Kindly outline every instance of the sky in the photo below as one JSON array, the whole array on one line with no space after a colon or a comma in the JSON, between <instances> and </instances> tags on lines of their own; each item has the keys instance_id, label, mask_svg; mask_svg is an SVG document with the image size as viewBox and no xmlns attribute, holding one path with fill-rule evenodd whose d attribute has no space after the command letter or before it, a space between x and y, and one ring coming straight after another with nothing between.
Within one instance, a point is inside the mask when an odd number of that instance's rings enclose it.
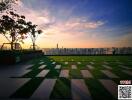
<instances>
[{"instance_id":1,"label":"sky","mask_svg":"<svg viewBox=\"0 0 132 100\"><path fill-rule=\"evenodd\" d=\"M17 10L15 11L20 14L25 15L26 19L26 20L31 21L35 24L37 24L39 29L43 30L43 32L38 38L36 42L37 45L42 48L55 48L57 43L58 43L60 48L62 47L67 48L88 48L109 47L125 47L132 46L132 0L20 0L17 5L13 5L13 8ZM31 39L26 39L25 44L21 45L25 48L26 48L30 47L31 43ZM4 37L0 40L0 44L6 41Z\"/></svg>"}]
</instances>

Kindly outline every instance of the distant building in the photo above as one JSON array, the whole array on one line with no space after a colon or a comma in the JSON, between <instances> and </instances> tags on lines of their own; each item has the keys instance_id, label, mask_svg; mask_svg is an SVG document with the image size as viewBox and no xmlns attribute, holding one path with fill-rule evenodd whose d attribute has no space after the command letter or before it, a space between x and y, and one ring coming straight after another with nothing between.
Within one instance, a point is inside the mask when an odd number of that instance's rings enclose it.
<instances>
[{"instance_id":1,"label":"distant building","mask_svg":"<svg viewBox=\"0 0 132 100\"><path fill-rule=\"evenodd\" d=\"M47 48L43 49L44 53L44 54L49 55L102 55L105 54L103 55L116 54L132 54L132 47L128 47L116 48L59 48L58 45L58 43L56 48Z\"/></svg>"},{"instance_id":2,"label":"distant building","mask_svg":"<svg viewBox=\"0 0 132 100\"><path fill-rule=\"evenodd\" d=\"M57 45L57 50L59 47L58 46L58 42Z\"/></svg>"}]
</instances>

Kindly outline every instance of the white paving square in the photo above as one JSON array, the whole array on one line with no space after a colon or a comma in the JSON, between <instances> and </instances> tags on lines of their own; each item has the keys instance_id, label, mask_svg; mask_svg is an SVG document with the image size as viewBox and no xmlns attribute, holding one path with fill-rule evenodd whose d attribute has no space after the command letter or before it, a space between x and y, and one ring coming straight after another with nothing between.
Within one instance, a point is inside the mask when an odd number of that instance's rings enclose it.
<instances>
[{"instance_id":1,"label":"white paving square","mask_svg":"<svg viewBox=\"0 0 132 100\"><path fill-rule=\"evenodd\" d=\"M108 70L101 70L102 74L103 73L110 78L119 78L119 77L110 71Z\"/></svg>"},{"instance_id":2,"label":"white paving square","mask_svg":"<svg viewBox=\"0 0 132 100\"><path fill-rule=\"evenodd\" d=\"M56 64L55 69L60 69L61 67L61 65L57 65Z\"/></svg>"},{"instance_id":3,"label":"white paving square","mask_svg":"<svg viewBox=\"0 0 132 100\"><path fill-rule=\"evenodd\" d=\"M59 77L63 77L68 78L69 76L69 70L61 70Z\"/></svg>"},{"instance_id":4,"label":"white paving square","mask_svg":"<svg viewBox=\"0 0 132 100\"><path fill-rule=\"evenodd\" d=\"M81 62L77 62L77 64L81 64Z\"/></svg>"},{"instance_id":5,"label":"white paving square","mask_svg":"<svg viewBox=\"0 0 132 100\"><path fill-rule=\"evenodd\" d=\"M132 69L132 68L126 67L128 66L120 65L118 66L125 69L129 69L127 70L131 69Z\"/></svg>"},{"instance_id":6,"label":"white paving square","mask_svg":"<svg viewBox=\"0 0 132 100\"><path fill-rule=\"evenodd\" d=\"M54 86L56 82L56 79L45 79L40 85L37 89L33 94L31 97L32 100L48 100L51 98L49 98Z\"/></svg>"},{"instance_id":7,"label":"white paving square","mask_svg":"<svg viewBox=\"0 0 132 100\"><path fill-rule=\"evenodd\" d=\"M47 65L42 65L38 68L40 69L44 69Z\"/></svg>"},{"instance_id":8,"label":"white paving square","mask_svg":"<svg viewBox=\"0 0 132 100\"><path fill-rule=\"evenodd\" d=\"M43 64L45 62L41 62L38 64Z\"/></svg>"},{"instance_id":9,"label":"white paving square","mask_svg":"<svg viewBox=\"0 0 132 100\"><path fill-rule=\"evenodd\" d=\"M90 62L90 64L94 64L94 62Z\"/></svg>"},{"instance_id":10,"label":"white paving square","mask_svg":"<svg viewBox=\"0 0 132 100\"><path fill-rule=\"evenodd\" d=\"M109 64L109 63L105 61L104 64Z\"/></svg>"},{"instance_id":11,"label":"white paving square","mask_svg":"<svg viewBox=\"0 0 132 100\"><path fill-rule=\"evenodd\" d=\"M28 66L27 64L25 68L28 69L26 68L31 68L33 65L34 64L29 64Z\"/></svg>"},{"instance_id":12,"label":"white paving square","mask_svg":"<svg viewBox=\"0 0 132 100\"><path fill-rule=\"evenodd\" d=\"M103 67L107 69L112 70L112 68L110 66L106 65L102 65Z\"/></svg>"},{"instance_id":13,"label":"white paving square","mask_svg":"<svg viewBox=\"0 0 132 100\"><path fill-rule=\"evenodd\" d=\"M57 62L52 62L52 64L55 64Z\"/></svg>"},{"instance_id":14,"label":"white paving square","mask_svg":"<svg viewBox=\"0 0 132 100\"><path fill-rule=\"evenodd\" d=\"M81 75L82 73L83 78L93 78L93 75L87 70L81 70Z\"/></svg>"},{"instance_id":15,"label":"white paving square","mask_svg":"<svg viewBox=\"0 0 132 100\"><path fill-rule=\"evenodd\" d=\"M75 65L71 65L72 70L73 69L77 69L77 66Z\"/></svg>"},{"instance_id":16,"label":"white paving square","mask_svg":"<svg viewBox=\"0 0 132 100\"><path fill-rule=\"evenodd\" d=\"M101 79L99 80L108 91L116 98L117 98L118 92L118 85L113 81L111 80Z\"/></svg>"},{"instance_id":17,"label":"white paving square","mask_svg":"<svg viewBox=\"0 0 132 100\"><path fill-rule=\"evenodd\" d=\"M121 62L115 62L118 64L124 64Z\"/></svg>"},{"instance_id":18,"label":"white paving square","mask_svg":"<svg viewBox=\"0 0 132 100\"><path fill-rule=\"evenodd\" d=\"M131 76L132 76L132 71L128 70L123 70L123 72Z\"/></svg>"},{"instance_id":19,"label":"white paving square","mask_svg":"<svg viewBox=\"0 0 132 100\"><path fill-rule=\"evenodd\" d=\"M88 68L92 70L93 69L95 68L91 65L87 65Z\"/></svg>"},{"instance_id":20,"label":"white paving square","mask_svg":"<svg viewBox=\"0 0 132 100\"><path fill-rule=\"evenodd\" d=\"M49 70L43 70L35 77L44 77L48 74Z\"/></svg>"},{"instance_id":21,"label":"white paving square","mask_svg":"<svg viewBox=\"0 0 132 100\"><path fill-rule=\"evenodd\" d=\"M65 64L68 64L68 62L65 62Z\"/></svg>"},{"instance_id":22,"label":"white paving square","mask_svg":"<svg viewBox=\"0 0 132 100\"><path fill-rule=\"evenodd\" d=\"M83 79L71 79L71 84L72 98L74 100L92 100L91 97L91 95L88 89L88 88L85 83Z\"/></svg>"}]
</instances>

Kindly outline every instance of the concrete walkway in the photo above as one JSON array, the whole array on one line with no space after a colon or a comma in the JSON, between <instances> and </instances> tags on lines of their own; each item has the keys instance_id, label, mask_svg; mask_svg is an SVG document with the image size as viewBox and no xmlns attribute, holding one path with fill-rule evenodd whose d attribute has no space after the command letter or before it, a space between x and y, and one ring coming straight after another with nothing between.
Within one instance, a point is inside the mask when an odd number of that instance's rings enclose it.
<instances>
[{"instance_id":1,"label":"concrete walkway","mask_svg":"<svg viewBox=\"0 0 132 100\"><path fill-rule=\"evenodd\" d=\"M22 86L31 79L29 78L0 78L0 99L2 100L6 100L4 99L8 100L6 99L10 97L8 96L10 96L18 89Z\"/></svg>"}]
</instances>

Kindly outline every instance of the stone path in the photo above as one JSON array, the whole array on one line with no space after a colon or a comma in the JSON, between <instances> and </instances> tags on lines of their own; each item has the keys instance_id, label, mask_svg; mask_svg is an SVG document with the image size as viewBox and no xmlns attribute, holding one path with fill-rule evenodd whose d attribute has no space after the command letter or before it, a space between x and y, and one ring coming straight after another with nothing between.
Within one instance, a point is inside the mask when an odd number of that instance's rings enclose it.
<instances>
[{"instance_id":1,"label":"stone path","mask_svg":"<svg viewBox=\"0 0 132 100\"><path fill-rule=\"evenodd\" d=\"M31 99L36 100L49 100L50 95L52 91L56 81L56 79L44 79L44 80L37 89L32 96Z\"/></svg>"},{"instance_id":2,"label":"stone path","mask_svg":"<svg viewBox=\"0 0 132 100\"><path fill-rule=\"evenodd\" d=\"M92 70L93 69L95 68L91 65L87 65L88 68Z\"/></svg>"},{"instance_id":3,"label":"stone path","mask_svg":"<svg viewBox=\"0 0 132 100\"><path fill-rule=\"evenodd\" d=\"M75 65L71 65L72 70L73 69L77 69L77 66Z\"/></svg>"},{"instance_id":4,"label":"stone path","mask_svg":"<svg viewBox=\"0 0 132 100\"><path fill-rule=\"evenodd\" d=\"M12 75L12 77L20 77L30 72L31 70L32 69L28 69L26 70L22 70L17 72Z\"/></svg>"},{"instance_id":5,"label":"stone path","mask_svg":"<svg viewBox=\"0 0 132 100\"><path fill-rule=\"evenodd\" d=\"M22 67L18 66L14 69L12 71L12 68L9 69L9 73L6 68L3 73L2 69L1 71L0 69L0 99L3 98L5 99L12 95L14 93L21 87L26 83L30 81L31 78L12 78L8 78L10 76L11 77L12 75L15 77L21 77L26 74L35 69L28 69L26 68L30 68L34 65L29 64L27 65L23 65ZM72 99L75 100L92 100L91 93L90 95L91 91L89 91L89 85L88 87L85 83L85 78L87 81L87 78L94 78L94 73L91 73L91 72L94 68L96 71L96 67L94 67L94 61L89 64L84 66L87 67L85 70L79 70L79 68L78 67L79 73L80 75L80 72L83 79L70 79L71 85L71 91ZM44 63L42 59L39 64L41 63L41 65L37 68L43 70L35 76L43 79L44 78L45 78L40 85L38 83L38 87L34 92L30 98L29 96L29 100L46 100L50 99L50 95L53 90L57 79L51 79L50 77L46 78L46 75L49 73L50 69L43 69L48 65L45 65ZM117 98L117 84L113 81L110 78L120 78L113 72L112 71L112 67L111 67L107 65L109 63L105 62L100 66L102 66L107 69L103 70L97 69L97 71L101 71L104 74L109 77L109 78L103 79L94 79L97 80L104 86L104 88L116 98ZM58 72L57 75L58 79L61 77L66 78L70 78L70 70L73 69L77 69L77 64L85 63L83 62L79 61L81 62L76 62L76 64L70 65L71 69L62 69L60 68L63 66L58 63L57 64L59 65L56 65L56 62L50 62L55 66L54 69L60 69L62 70L59 70L60 73L58 78ZM121 65L118 66L122 68L123 68L122 72L132 76L132 72L129 67ZM6 78L2 76L1 77L1 73L5 75L6 75ZM63 62L63 64L68 64L68 62ZM5 74L9 74L9 76L7 78L7 75ZM101 64L103 62L102 60ZM15 100L14 97L13 100ZM67 66L69 65L64 65ZM49 66L47 67L49 68ZM96 62L95 63L96 65ZM54 72L53 73L54 75Z\"/></svg>"},{"instance_id":6,"label":"stone path","mask_svg":"<svg viewBox=\"0 0 132 100\"><path fill-rule=\"evenodd\" d=\"M93 78L93 75L87 70L81 70L81 75L82 73L83 78Z\"/></svg>"},{"instance_id":7,"label":"stone path","mask_svg":"<svg viewBox=\"0 0 132 100\"><path fill-rule=\"evenodd\" d=\"M127 70L123 70L123 72L131 76L132 76L132 71Z\"/></svg>"},{"instance_id":8,"label":"stone path","mask_svg":"<svg viewBox=\"0 0 132 100\"><path fill-rule=\"evenodd\" d=\"M118 89L118 85L113 81L111 80L101 79L99 80L106 89L116 98L117 98L117 95L118 91L117 93Z\"/></svg>"},{"instance_id":9,"label":"stone path","mask_svg":"<svg viewBox=\"0 0 132 100\"><path fill-rule=\"evenodd\" d=\"M40 69L44 69L47 65L42 65L38 68Z\"/></svg>"},{"instance_id":10,"label":"stone path","mask_svg":"<svg viewBox=\"0 0 132 100\"><path fill-rule=\"evenodd\" d=\"M35 77L44 77L48 74L49 70L43 70Z\"/></svg>"},{"instance_id":11,"label":"stone path","mask_svg":"<svg viewBox=\"0 0 132 100\"><path fill-rule=\"evenodd\" d=\"M27 64L25 68L27 69L32 67L33 65L32 64L28 64L28 66Z\"/></svg>"},{"instance_id":12,"label":"stone path","mask_svg":"<svg viewBox=\"0 0 132 100\"><path fill-rule=\"evenodd\" d=\"M8 98L11 94L12 96L12 92L13 93L19 88L24 85L24 84L30 80L30 78L13 78L15 79L11 78L0 78L0 99L2 100L6 100L3 98Z\"/></svg>"},{"instance_id":13,"label":"stone path","mask_svg":"<svg viewBox=\"0 0 132 100\"><path fill-rule=\"evenodd\" d=\"M91 96L89 91L83 79L71 79L71 84L72 98L74 100L91 100Z\"/></svg>"},{"instance_id":14,"label":"stone path","mask_svg":"<svg viewBox=\"0 0 132 100\"><path fill-rule=\"evenodd\" d=\"M110 78L119 78L119 77L110 71L108 70L101 70L102 74L103 73Z\"/></svg>"},{"instance_id":15,"label":"stone path","mask_svg":"<svg viewBox=\"0 0 132 100\"><path fill-rule=\"evenodd\" d=\"M59 77L63 77L68 78L69 76L69 70L61 70Z\"/></svg>"},{"instance_id":16,"label":"stone path","mask_svg":"<svg viewBox=\"0 0 132 100\"><path fill-rule=\"evenodd\" d=\"M61 65L57 65L56 64L55 69L60 69L61 67Z\"/></svg>"},{"instance_id":17,"label":"stone path","mask_svg":"<svg viewBox=\"0 0 132 100\"><path fill-rule=\"evenodd\" d=\"M107 69L112 70L112 67L111 67L107 65L101 65Z\"/></svg>"}]
</instances>

